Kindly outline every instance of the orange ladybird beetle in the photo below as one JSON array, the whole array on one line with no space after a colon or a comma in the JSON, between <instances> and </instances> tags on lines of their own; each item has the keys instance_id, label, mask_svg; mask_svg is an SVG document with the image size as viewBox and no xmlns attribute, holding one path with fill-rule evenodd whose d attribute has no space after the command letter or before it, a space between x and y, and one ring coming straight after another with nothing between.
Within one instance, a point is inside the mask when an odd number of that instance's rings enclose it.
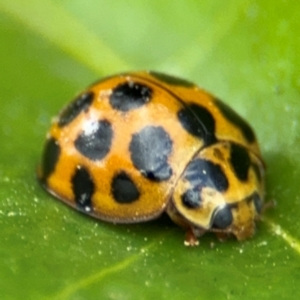
<instances>
[{"instance_id":1,"label":"orange ladybird beetle","mask_svg":"<svg viewBox=\"0 0 300 300\"><path fill-rule=\"evenodd\" d=\"M255 231L255 221L259 219L263 207L264 189L264 165L254 132L244 120L228 106L191 82L157 72L132 72L105 78L86 89L54 119L48 134L38 172L38 178L47 191L69 205L91 216L114 223L129 223L142 222L156 218L166 212L174 222L186 229L185 245L198 245L198 237L207 231L215 232L219 240L233 234L239 241L251 237Z\"/></svg>"}]
</instances>

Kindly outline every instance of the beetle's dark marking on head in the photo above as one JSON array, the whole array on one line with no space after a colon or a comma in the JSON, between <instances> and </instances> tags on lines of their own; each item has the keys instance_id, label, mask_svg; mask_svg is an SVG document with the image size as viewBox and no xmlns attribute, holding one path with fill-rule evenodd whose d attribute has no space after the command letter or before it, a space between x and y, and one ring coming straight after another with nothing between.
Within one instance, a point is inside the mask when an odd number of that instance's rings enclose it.
<instances>
[{"instance_id":1,"label":"beetle's dark marking on head","mask_svg":"<svg viewBox=\"0 0 300 300\"><path fill-rule=\"evenodd\" d=\"M168 157L172 151L172 141L168 133L161 127L150 126L146 126L139 132L133 135L129 148L131 155L131 159L135 167L141 172L143 176L153 181L159 181L168 180L172 174L172 170L168 162Z\"/></svg>"},{"instance_id":2,"label":"beetle's dark marking on head","mask_svg":"<svg viewBox=\"0 0 300 300\"><path fill-rule=\"evenodd\" d=\"M61 151L61 149L58 143L54 138L50 138L46 143L44 147L42 158L41 167L41 179L44 183L47 179L55 169L57 162L58 162Z\"/></svg>"},{"instance_id":3,"label":"beetle's dark marking on head","mask_svg":"<svg viewBox=\"0 0 300 300\"><path fill-rule=\"evenodd\" d=\"M177 115L181 125L186 130L191 134L201 139L203 139L205 144L208 145L216 142L215 131L215 121L212 115L206 108L196 104L190 104L178 112Z\"/></svg>"},{"instance_id":4,"label":"beetle's dark marking on head","mask_svg":"<svg viewBox=\"0 0 300 300\"><path fill-rule=\"evenodd\" d=\"M86 129L79 135L75 141L75 146L78 151L83 155L91 160L100 160L104 158L108 153L111 147L112 140L113 136L113 132L111 124L106 120L101 120L99 121L87 121L85 125Z\"/></svg>"},{"instance_id":5,"label":"beetle's dark marking on head","mask_svg":"<svg viewBox=\"0 0 300 300\"><path fill-rule=\"evenodd\" d=\"M111 192L115 201L121 204L131 203L139 199L140 195L140 193L137 187L133 181L126 172L122 171L120 173L116 174L113 178L111 185Z\"/></svg>"},{"instance_id":6,"label":"beetle's dark marking on head","mask_svg":"<svg viewBox=\"0 0 300 300\"><path fill-rule=\"evenodd\" d=\"M189 181L193 187L210 187L222 192L227 190L229 186L229 183L226 176L223 171L220 165L215 164L210 161L197 158L190 162L186 169L184 173L184 177Z\"/></svg>"},{"instance_id":7,"label":"beetle's dark marking on head","mask_svg":"<svg viewBox=\"0 0 300 300\"><path fill-rule=\"evenodd\" d=\"M227 105L219 99L215 99L215 103L216 105L227 120L237 126L242 132L244 136L249 143L251 143L255 142L255 135L252 129L242 117L240 116L233 110Z\"/></svg>"},{"instance_id":8,"label":"beetle's dark marking on head","mask_svg":"<svg viewBox=\"0 0 300 300\"><path fill-rule=\"evenodd\" d=\"M162 73L153 71L151 71L148 73L156 79L167 84L177 86L182 86L188 88L194 87L195 85L195 84L189 81L177 77Z\"/></svg>"},{"instance_id":9,"label":"beetle's dark marking on head","mask_svg":"<svg viewBox=\"0 0 300 300\"><path fill-rule=\"evenodd\" d=\"M77 167L76 171L71 180L73 192L78 209L82 210L86 212L90 212L93 210L91 197L92 198L95 188L93 180L87 169L83 167Z\"/></svg>"},{"instance_id":10,"label":"beetle's dark marking on head","mask_svg":"<svg viewBox=\"0 0 300 300\"><path fill-rule=\"evenodd\" d=\"M226 205L221 209L217 211L213 218L212 228L219 229L224 229L230 225L233 221L233 217L232 212L230 206Z\"/></svg>"},{"instance_id":11,"label":"beetle's dark marking on head","mask_svg":"<svg viewBox=\"0 0 300 300\"><path fill-rule=\"evenodd\" d=\"M200 195L200 191L201 190L193 188L195 189L188 189L185 193L181 195L181 199L182 203L186 208L191 209L197 208L201 206L201 202L202 200Z\"/></svg>"},{"instance_id":12,"label":"beetle's dark marking on head","mask_svg":"<svg viewBox=\"0 0 300 300\"><path fill-rule=\"evenodd\" d=\"M109 98L109 102L114 109L124 112L126 112L130 110L135 109L142 106L150 101L153 93L152 89L146 85L132 81L128 81L120 84L112 90L112 93Z\"/></svg>"},{"instance_id":13,"label":"beetle's dark marking on head","mask_svg":"<svg viewBox=\"0 0 300 300\"><path fill-rule=\"evenodd\" d=\"M248 177L249 170L251 163L250 157L248 151L243 147L237 144L233 143L231 143L231 147L230 160L234 172L238 179L242 181L247 181Z\"/></svg>"},{"instance_id":14,"label":"beetle's dark marking on head","mask_svg":"<svg viewBox=\"0 0 300 300\"><path fill-rule=\"evenodd\" d=\"M92 102L94 97L94 93L90 91L80 95L63 110L59 117L58 124L58 126L62 127L68 124L76 118L82 111L86 112L89 108Z\"/></svg>"}]
</instances>

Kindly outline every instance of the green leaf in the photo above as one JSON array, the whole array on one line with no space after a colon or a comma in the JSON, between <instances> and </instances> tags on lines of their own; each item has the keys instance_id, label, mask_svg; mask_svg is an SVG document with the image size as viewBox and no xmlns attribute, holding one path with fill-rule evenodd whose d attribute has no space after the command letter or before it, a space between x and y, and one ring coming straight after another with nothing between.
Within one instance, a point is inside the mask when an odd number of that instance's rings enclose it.
<instances>
[{"instance_id":1,"label":"green leaf","mask_svg":"<svg viewBox=\"0 0 300 300\"><path fill-rule=\"evenodd\" d=\"M300 278L300 198L299 194L300 162L299 158L300 140L300 55L300 7L297 1L220 0L212 1L117 1L46 0L40 1L0 0L0 83L1 87L0 154L0 294L2 299L299 299L298 285ZM52 117L79 91L100 77L130 69L152 69L177 75L198 83L231 105L252 124L257 133L267 167L267 200L276 200L276 207L267 211L253 239L243 242L232 240L220 244L211 233L204 236L199 247L187 248L183 246L183 231L169 221L164 219L143 224L127 225L115 225L88 218L67 207L44 192L36 181L35 170L40 159L43 142Z\"/></svg>"}]
</instances>

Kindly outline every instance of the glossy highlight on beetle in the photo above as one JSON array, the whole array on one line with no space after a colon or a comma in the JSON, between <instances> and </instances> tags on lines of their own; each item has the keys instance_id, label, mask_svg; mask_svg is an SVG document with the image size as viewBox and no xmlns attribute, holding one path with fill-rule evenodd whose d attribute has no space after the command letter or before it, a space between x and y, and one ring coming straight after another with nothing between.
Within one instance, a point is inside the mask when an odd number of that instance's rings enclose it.
<instances>
[{"instance_id":1,"label":"glossy highlight on beetle","mask_svg":"<svg viewBox=\"0 0 300 300\"><path fill-rule=\"evenodd\" d=\"M43 187L51 194L80 211L97 218L115 223L131 223L147 221L158 217L165 211L172 220L186 230L185 245L198 245L198 237L208 231L215 232L220 239L233 235L240 241L252 236L255 231L255 224L260 215L263 206L264 190L264 167L256 137L250 125L227 105L191 82L161 73L153 72L131 72L104 78L86 89L64 108L54 120L48 133L38 172L38 177Z\"/></svg>"}]
</instances>

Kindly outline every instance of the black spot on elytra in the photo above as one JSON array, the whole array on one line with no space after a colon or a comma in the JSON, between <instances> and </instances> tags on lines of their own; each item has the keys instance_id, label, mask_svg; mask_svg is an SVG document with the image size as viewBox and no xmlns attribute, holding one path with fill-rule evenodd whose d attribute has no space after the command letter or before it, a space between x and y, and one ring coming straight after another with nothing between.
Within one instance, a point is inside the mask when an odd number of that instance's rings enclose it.
<instances>
[{"instance_id":1,"label":"black spot on elytra","mask_svg":"<svg viewBox=\"0 0 300 300\"><path fill-rule=\"evenodd\" d=\"M231 143L231 147L230 160L234 172L237 178L242 181L246 181L248 178L248 174L251 162L249 154L247 150L243 147L234 143Z\"/></svg>"},{"instance_id":2,"label":"black spot on elytra","mask_svg":"<svg viewBox=\"0 0 300 300\"><path fill-rule=\"evenodd\" d=\"M91 160L100 160L104 158L108 153L111 147L112 140L113 136L113 132L111 124L106 120L101 120L99 121L88 121L91 123L85 123L86 131L84 131L79 135L75 141L75 146L78 151L83 155Z\"/></svg>"},{"instance_id":3,"label":"black spot on elytra","mask_svg":"<svg viewBox=\"0 0 300 300\"><path fill-rule=\"evenodd\" d=\"M115 109L124 112L126 112L130 110L135 109L145 104L151 100L152 94L152 89L146 85L132 81L127 81L129 82L122 83L113 89L112 93L109 99L111 106Z\"/></svg>"},{"instance_id":4,"label":"black spot on elytra","mask_svg":"<svg viewBox=\"0 0 300 300\"><path fill-rule=\"evenodd\" d=\"M255 208L257 212L257 213L261 213L262 211L263 206L263 202L261 198L258 193L255 192L253 195L253 201Z\"/></svg>"},{"instance_id":5,"label":"black spot on elytra","mask_svg":"<svg viewBox=\"0 0 300 300\"><path fill-rule=\"evenodd\" d=\"M208 145L216 142L215 131L215 121L212 115L206 108L196 104L191 104L186 107L180 110L177 114L179 120L183 128L193 135L201 139L203 139L205 144Z\"/></svg>"},{"instance_id":6,"label":"black spot on elytra","mask_svg":"<svg viewBox=\"0 0 300 300\"><path fill-rule=\"evenodd\" d=\"M73 192L74 194L76 204L79 209L85 211L85 212L89 212L93 210L91 197L92 198L95 188L93 180L89 173L87 169L83 167L77 167L76 171L71 180Z\"/></svg>"},{"instance_id":7,"label":"black spot on elytra","mask_svg":"<svg viewBox=\"0 0 300 300\"><path fill-rule=\"evenodd\" d=\"M255 140L255 135L252 129L242 117L240 116L233 110L227 105L220 100L215 98L215 102L217 106L227 120L237 126L241 131L246 139L249 143L253 143Z\"/></svg>"},{"instance_id":8,"label":"black spot on elytra","mask_svg":"<svg viewBox=\"0 0 300 300\"><path fill-rule=\"evenodd\" d=\"M41 179L42 181L46 181L47 179L55 169L57 162L58 162L61 151L61 149L57 142L54 138L50 138L46 143L44 147L42 158L41 167Z\"/></svg>"},{"instance_id":9,"label":"black spot on elytra","mask_svg":"<svg viewBox=\"0 0 300 300\"><path fill-rule=\"evenodd\" d=\"M166 131L161 127L150 126L146 126L139 132L133 135L130 145L129 149L131 153L131 159L135 167L141 172L143 176L153 181L161 181L166 180L170 178L172 174L172 170L168 163L168 157L172 150L172 142L170 137Z\"/></svg>"},{"instance_id":10,"label":"black spot on elytra","mask_svg":"<svg viewBox=\"0 0 300 300\"><path fill-rule=\"evenodd\" d=\"M233 218L231 209L227 204L226 206L219 210L217 212L214 216L213 221L212 227L218 229L224 229L230 225L232 224Z\"/></svg>"},{"instance_id":11,"label":"black spot on elytra","mask_svg":"<svg viewBox=\"0 0 300 300\"><path fill-rule=\"evenodd\" d=\"M188 189L185 193L181 195L182 204L186 207L191 209L200 207L201 205L200 189Z\"/></svg>"},{"instance_id":12,"label":"black spot on elytra","mask_svg":"<svg viewBox=\"0 0 300 300\"><path fill-rule=\"evenodd\" d=\"M167 84L177 86L181 86L185 87L190 88L195 86L195 84L189 81L173 76L168 75L163 73L152 71L150 71L149 74L158 80Z\"/></svg>"},{"instance_id":13,"label":"black spot on elytra","mask_svg":"<svg viewBox=\"0 0 300 300\"><path fill-rule=\"evenodd\" d=\"M90 106L92 102L94 97L94 93L90 91L82 94L79 96L65 108L62 112L59 117L58 124L58 126L62 127L68 124L73 120L83 111L87 111Z\"/></svg>"},{"instance_id":14,"label":"black spot on elytra","mask_svg":"<svg viewBox=\"0 0 300 300\"><path fill-rule=\"evenodd\" d=\"M220 165L215 164L210 161L197 158L190 162L185 171L184 176L190 182L193 187L210 187L222 192L227 190L229 185L228 181Z\"/></svg>"},{"instance_id":15,"label":"black spot on elytra","mask_svg":"<svg viewBox=\"0 0 300 300\"><path fill-rule=\"evenodd\" d=\"M123 204L135 202L140 197L140 193L137 187L133 181L126 172L122 171L120 173L116 174L113 178L111 185L111 192L116 202Z\"/></svg>"}]
</instances>

